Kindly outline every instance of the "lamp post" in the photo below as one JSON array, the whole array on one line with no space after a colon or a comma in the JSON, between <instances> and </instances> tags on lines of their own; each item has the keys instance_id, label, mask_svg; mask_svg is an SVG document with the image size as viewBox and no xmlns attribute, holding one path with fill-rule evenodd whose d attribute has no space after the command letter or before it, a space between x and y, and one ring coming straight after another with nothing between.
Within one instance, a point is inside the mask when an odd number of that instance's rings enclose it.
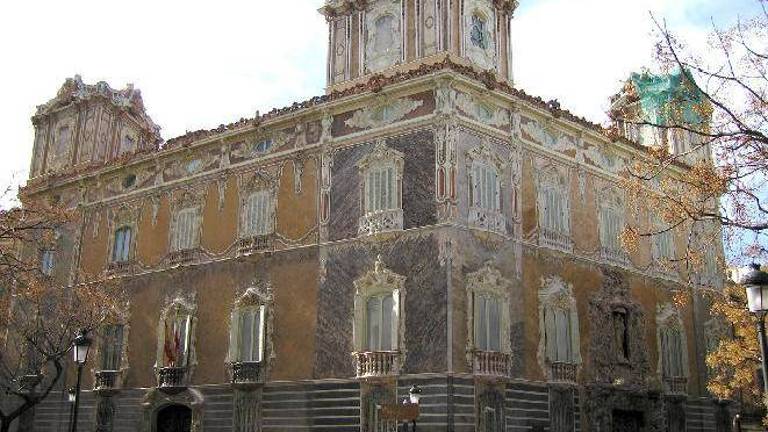
<instances>
[{"instance_id":1,"label":"lamp post","mask_svg":"<svg viewBox=\"0 0 768 432\"><path fill-rule=\"evenodd\" d=\"M764 398L768 397L768 341L766 338L766 329L765 318L768 311L768 273L760 270L760 265L754 263L750 265L750 270L741 280L741 284L744 285L746 291L749 311L757 317L758 335L760 344L762 365Z\"/></svg>"},{"instance_id":2,"label":"lamp post","mask_svg":"<svg viewBox=\"0 0 768 432\"><path fill-rule=\"evenodd\" d=\"M70 405L69 406L69 418L67 430L71 430L72 428L73 406L76 396L76 392L75 388L71 387L70 387L67 392L67 399Z\"/></svg>"},{"instance_id":3,"label":"lamp post","mask_svg":"<svg viewBox=\"0 0 768 432\"><path fill-rule=\"evenodd\" d=\"M74 395L74 402L72 418L71 432L76 432L77 428L77 421L80 395L81 387L82 371L87 359L91 343L91 339L87 337L87 332L83 331L80 331L73 341L73 357L74 361L77 366L77 380Z\"/></svg>"}]
</instances>

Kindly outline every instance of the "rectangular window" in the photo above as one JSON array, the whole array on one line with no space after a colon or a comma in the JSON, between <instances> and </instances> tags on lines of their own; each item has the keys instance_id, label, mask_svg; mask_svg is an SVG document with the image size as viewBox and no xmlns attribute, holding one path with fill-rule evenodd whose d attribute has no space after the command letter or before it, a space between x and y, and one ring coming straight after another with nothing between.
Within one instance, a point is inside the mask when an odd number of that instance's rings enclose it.
<instances>
[{"instance_id":1,"label":"rectangular window","mask_svg":"<svg viewBox=\"0 0 768 432\"><path fill-rule=\"evenodd\" d=\"M492 167L488 165L480 163L474 163L471 176L472 184L470 201L472 205L478 208L491 211L499 211L500 207L500 202L498 186L498 176L496 170Z\"/></svg>"},{"instance_id":2,"label":"rectangular window","mask_svg":"<svg viewBox=\"0 0 768 432\"><path fill-rule=\"evenodd\" d=\"M604 249L613 253L620 253L622 249L621 243L619 237L624 227L624 222L619 210L616 209L610 206L602 206L600 212L600 229L601 243Z\"/></svg>"},{"instance_id":3,"label":"rectangular window","mask_svg":"<svg viewBox=\"0 0 768 432\"><path fill-rule=\"evenodd\" d=\"M667 230L662 232L658 232L654 237L655 255L656 260L669 260L674 258L674 248L673 235L671 230Z\"/></svg>"},{"instance_id":4,"label":"rectangular window","mask_svg":"<svg viewBox=\"0 0 768 432\"><path fill-rule=\"evenodd\" d=\"M165 320L164 350L165 365L173 367L183 367L187 366L190 334L191 320L191 315L182 313Z\"/></svg>"},{"instance_id":5,"label":"rectangular window","mask_svg":"<svg viewBox=\"0 0 768 432\"><path fill-rule=\"evenodd\" d=\"M545 185L542 192L542 207L543 215L542 220L543 228L551 232L563 234L568 234L569 230L565 199L564 193L554 187L549 185Z\"/></svg>"},{"instance_id":6,"label":"rectangular window","mask_svg":"<svg viewBox=\"0 0 768 432\"><path fill-rule=\"evenodd\" d=\"M132 237L132 231L131 227L122 227L115 231L112 258L112 262L125 262L130 260L130 252Z\"/></svg>"},{"instance_id":7,"label":"rectangular window","mask_svg":"<svg viewBox=\"0 0 768 432\"><path fill-rule=\"evenodd\" d=\"M120 370L121 361L123 346L123 336L124 326L120 324L116 324L112 325L108 325L102 328L101 365L101 370L108 370L112 371L116 370Z\"/></svg>"},{"instance_id":8,"label":"rectangular window","mask_svg":"<svg viewBox=\"0 0 768 432\"><path fill-rule=\"evenodd\" d=\"M395 166L389 164L370 168L367 172L365 180L366 204L365 212L369 213L388 210L395 210L397 205L396 190Z\"/></svg>"},{"instance_id":9,"label":"rectangular window","mask_svg":"<svg viewBox=\"0 0 768 432\"><path fill-rule=\"evenodd\" d=\"M547 359L552 362L574 363L572 340L572 332L570 316L570 312L565 309L548 307L544 309L545 333L545 347Z\"/></svg>"},{"instance_id":10,"label":"rectangular window","mask_svg":"<svg viewBox=\"0 0 768 432\"><path fill-rule=\"evenodd\" d=\"M126 134L123 138L121 145L120 152L121 154L133 151L135 146L135 139L130 135Z\"/></svg>"},{"instance_id":11,"label":"rectangular window","mask_svg":"<svg viewBox=\"0 0 768 432\"><path fill-rule=\"evenodd\" d=\"M198 246L199 225L197 213L197 208L192 207L181 210L177 213L175 228L174 227L172 251L180 251L194 248Z\"/></svg>"},{"instance_id":12,"label":"rectangular window","mask_svg":"<svg viewBox=\"0 0 768 432\"><path fill-rule=\"evenodd\" d=\"M475 294L475 318L474 322L475 342L475 348L482 351L490 351L501 352L501 313L502 315L501 303L496 296L484 294Z\"/></svg>"},{"instance_id":13,"label":"rectangular window","mask_svg":"<svg viewBox=\"0 0 768 432\"><path fill-rule=\"evenodd\" d=\"M372 297L368 299L366 307L366 349L369 351L390 351L394 350L393 341L393 330L394 300L391 294Z\"/></svg>"},{"instance_id":14,"label":"rectangular window","mask_svg":"<svg viewBox=\"0 0 768 432\"><path fill-rule=\"evenodd\" d=\"M241 362L261 362L263 359L264 346L265 312L265 308L262 304L261 306L246 309L239 311L239 330L238 353L237 360Z\"/></svg>"},{"instance_id":15,"label":"rectangular window","mask_svg":"<svg viewBox=\"0 0 768 432\"><path fill-rule=\"evenodd\" d=\"M41 267L41 271L44 275L51 276L55 267L55 251L51 250L42 250L41 253L41 261L40 263Z\"/></svg>"},{"instance_id":16,"label":"rectangular window","mask_svg":"<svg viewBox=\"0 0 768 432\"><path fill-rule=\"evenodd\" d=\"M272 216L271 193L268 189L251 193L245 201L243 211L243 231L244 237L262 236L272 233L273 229Z\"/></svg>"},{"instance_id":17,"label":"rectangular window","mask_svg":"<svg viewBox=\"0 0 768 432\"><path fill-rule=\"evenodd\" d=\"M660 331L662 356L662 372L665 377L680 377L684 376L683 363L683 352L681 331L673 328L665 328Z\"/></svg>"}]
</instances>

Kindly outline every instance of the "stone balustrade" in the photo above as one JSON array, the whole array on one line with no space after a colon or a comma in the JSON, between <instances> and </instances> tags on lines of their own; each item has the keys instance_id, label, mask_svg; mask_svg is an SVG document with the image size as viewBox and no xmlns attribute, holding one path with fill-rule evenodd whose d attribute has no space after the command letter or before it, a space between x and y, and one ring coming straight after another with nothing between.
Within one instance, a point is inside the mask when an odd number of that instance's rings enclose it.
<instances>
[{"instance_id":1,"label":"stone balustrade","mask_svg":"<svg viewBox=\"0 0 768 432\"><path fill-rule=\"evenodd\" d=\"M134 261L113 261L108 264L107 271L108 275L113 276L124 275L130 273L133 269L134 265Z\"/></svg>"},{"instance_id":2,"label":"stone balustrade","mask_svg":"<svg viewBox=\"0 0 768 432\"><path fill-rule=\"evenodd\" d=\"M202 251L200 248L193 248L176 251L172 251L168 256L168 264L172 266L184 265L194 261L201 255Z\"/></svg>"},{"instance_id":3,"label":"stone balustrade","mask_svg":"<svg viewBox=\"0 0 768 432\"><path fill-rule=\"evenodd\" d=\"M511 355L508 353L489 351L475 351L473 354L473 368L474 374L479 375L502 377L506 377L510 375L511 363Z\"/></svg>"},{"instance_id":4,"label":"stone balustrade","mask_svg":"<svg viewBox=\"0 0 768 432\"><path fill-rule=\"evenodd\" d=\"M402 230L403 226L403 213L402 209L394 209L392 210L386 210L367 213L359 218L359 222L358 235L369 235L387 231Z\"/></svg>"},{"instance_id":5,"label":"stone balustrade","mask_svg":"<svg viewBox=\"0 0 768 432\"><path fill-rule=\"evenodd\" d=\"M575 363L563 362L553 362L550 364L551 380L552 382L567 383L576 383L577 377L577 371L578 367Z\"/></svg>"},{"instance_id":6,"label":"stone balustrade","mask_svg":"<svg viewBox=\"0 0 768 432\"><path fill-rule=\"evenodd\" d=\"M231 384L259 384L264 382L263 364L260 362L234 362L230 364L231 372Z\"/></svg>"},{"instance_id":7,"label":"stone balustrade","mask_svg":"<svg viewBox=\"0 0 768 432\"><path fill-rule=\"evenodd\" d=\"M356 352L352 354L355 360L356 372L356 376L359 378L378 377L395 375L399 373L400 366L399 363L399 352L395 351L372 351L367 352Z\"/></svg>"}]
</instances>

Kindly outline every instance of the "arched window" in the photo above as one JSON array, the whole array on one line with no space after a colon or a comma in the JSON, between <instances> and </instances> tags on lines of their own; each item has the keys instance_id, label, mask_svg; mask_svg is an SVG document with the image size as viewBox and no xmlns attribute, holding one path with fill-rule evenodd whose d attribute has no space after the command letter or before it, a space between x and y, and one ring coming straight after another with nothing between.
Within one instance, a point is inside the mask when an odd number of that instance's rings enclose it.
<instances>
[{"instance_id":1,"label":"arched window","mask_svg":"<svg viewBox=\"0 0 768 432\"><path fill-rule=\"evenodd\" d=\"M242 210L243 214L242 219L242 237L264 236L273 233L273 218L272 191L263 189L250 193L244 201Z\"/></svg>"},{"instance_id":2,"label":"arched window","mask_svg":"<svg viewBox=\"0 0 768 432\"><path fill-rule=\"evenodd\" d=\"M199 243L199 233L200 229L199 222L199 207L187 207L177 211L174 217L174 224L172 232L172 238L171 251L183 251L193 249L197 247Z\"/></svg>"},{"instance_id":3,"label":"arched window","mask_svg":"<svg viewBox=\"0 0 768 432\"><path fill-rule=\"evenodd\" d=\"M159 367L182 368L190 367L193 355L192 346L194 327L194 317L191 308L187 306L180 300L176 300L162 313L159 331L159 338L157 362Z\"/></svg>"},{"instance_id":4,"label":"arched window","mask_svg":"<svg viewBox=\"0 0 768 432\"><path fill-rule=\"evenodd\" d=\"M619 193L609 186L609 189L600 194L598 199L599 215L599 232L601 244L601 254L604 259L615 262L622 263L626 262L626 254L621 244L620 236L624 229L624 205Z\"/></svg>"},{"instance_id":5,"label":"arched window","mask_svg":"<svg viewBox=\"0 0 768 432\"><path fill-rule=\"evenodd\" d=\"M657 308L657 330L659 349L659 372L670 390L670 385L682 378L687 377L687 352L684 332L681 318L679 312L674 305L668 303Z\"/></svg>"},{"instance_id":6,"label":"arched window","mask_svg":"<svg viewBox=\"0 0 768 432\"><path fill-rule=\"evenodd\" d=\"M361 180L361 204L362 214L359 221L358 233L362 235L367 235L385 231L399 230L403 228L402 195L402 184L403 154L386 146L383 140L377 143L371 152L358 163Z\"/></svg>"},{"instance_id":7,"label":"arched window","mask_svg":"<svg viewBox=\"0 0 768 432\"><path fill-rule=\"evenodd\" d=\"M479 14L476 13L472 15L471 20L470 39L473 45L484 50L488 48L489 44L489 36L487 28L487 22L485 18Z\"/></svg>"},{"instance_id":8,"label":"arched window","mask_svg":"<svg viewBox=\"0 0 768 432\"><path fill-rule=\"evenodd\" d=\"M558 276L552 276L542 280L542 285L539 292L540 333L539 358L542 365L553 380L564 381L575 381L576 365L581 363L578 321L576 302L571 285Z\"/></svg>"},{"instance_id":9,"label":"arched window","mask_svg":"<svg viewBox=\"0 0 768 432\"><path fill-rule=\"evenodd\" d=\"M243 295L236 300L231 316L230 325L230 340L228 361L231 369L233 383L246 383L263 382L266 376L268 360L271 350L269 342L270 338L271 318L272 291L270 283L264 283L254 287L248 288Z\"/></svg>"},{"instance_id":10,"label":"arched window","mask_svg":"<svg viewBox=\"0 0 768 432\"><path fill-rule=\"evenodd\" d=\"M402 351L400 334L404 333L403 301L405 278L385 268L380 255L374 263L374 268L355 282L353 342L357 364L357 376L366 376L389 375L399 373Z\"/></svg>"},{"instance_id":11,"label":"arched window","mask_svg":"<svg viewBox=\"0 0 768 432\"><path fill-rule=\"evenodd\" d=\"M475 227L504 234L506 233L506 219L502 213L501 191L502 187L500 176L503 166L500 158L485 143L467 152L469 183L469 208L468 223Z\"/></svg>"},{"instance_id":12,"label":"arched window","mask_svg":"<svg viewBox=\"0 0 768 432\"><path fill-rule=\"evenodd\" d=\"M232 324L237 328L238 336L235 360L239 362L260 362L263 360L264 348L264 328L266 309L264 305L260 305L241 308L237 312L236 317Z\"/></svg>"},{"instance_id":13,"label":"arched window","mask_svg":"<svg viewBox=\"0 0 768 432\"><path fill-rule=\"evenodd\" d=\"M568 187L565 176L558 172L556 168L550 167L545 169L539 174L538 183L538 211L539 215L540 243L553 248L570 250L571 246L570 231L570 210L568 194Z\"/></svg>"},{"instance_id":14,"label":"arched window","mask_svg":"<svg viewBox=\"0 0 768 432\"><path fill-rule=\"evenodd\" d=\"M131 260L131 251L133 236L133 232L131 226L124 226L119 228L115 231L112 252L112 261L116 263L125 262Z\"/></svg>"},{"instance_id":15,"label":"arched window","mask_svg":"<svg viewBox=\"0 0 768 432\"><path fill-rule=\"evenodd\" d=\"M511 355L509 310L510 306L510 282L502 276L499 271L488 263L477 271L467 275L467 298L468 306L467 315L468 341L467 348L468 360L473 366L473 372L480 375L503 376L509 375L511 365L510 361Z\"/></svg>"}]
</instances>

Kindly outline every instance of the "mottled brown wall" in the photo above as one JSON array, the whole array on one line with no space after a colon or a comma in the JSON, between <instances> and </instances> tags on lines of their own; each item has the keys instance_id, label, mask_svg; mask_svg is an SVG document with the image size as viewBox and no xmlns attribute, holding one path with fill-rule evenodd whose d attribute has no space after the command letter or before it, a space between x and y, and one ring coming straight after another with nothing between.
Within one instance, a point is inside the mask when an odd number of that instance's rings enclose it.
<instances>
[{"instance_id":1,"label":"mottled brown wall","mask_svg":"<svg viewBox=\"0 0 768 432\"><path fill-rule=\"evenodd\" d=\"M239 210L238 187L236 177L230 176L226 181L226 186L223 191L223 201L220 201L218 182L211 182L208 186L207 200L204 204L203 214L203 226L201 240L201 246L207 250L217 253L225 251L235 240L237 236Z\"/></svg>"},{"instance_id":2,"label":"mottled brown wall","mask_svg":"<svg viewBox=\"0 0 768 432\"><path fill-rule=\"evenodd\" d=\"M80 251L80 261L79 266L81 271L87 275L97 275L101 273L105 267L108 255L109 227L107 216L107 211L103 209L99 209L93 211L89 217L83 231L81 240ZM99 223L94 223L97 219Z\"/></svg>"},{"instance_id":3,"label":"mottled brown wall","mask_svg":"<svg viewBox=\"0 0 768 432\"><path fill-rule=\"evenodd\" d=\"M276 231L285 237L292 240L299 240L305 236L317 226L317 198L318 194L317 183L318 168L315 158L307 158L303 163L303 171L301 177L301 190L297 194L295 190L295 178L294 161L286 161L283 165L282 176L280 180L277 203L276 220Z\"/></svg>"}]
</instances>

